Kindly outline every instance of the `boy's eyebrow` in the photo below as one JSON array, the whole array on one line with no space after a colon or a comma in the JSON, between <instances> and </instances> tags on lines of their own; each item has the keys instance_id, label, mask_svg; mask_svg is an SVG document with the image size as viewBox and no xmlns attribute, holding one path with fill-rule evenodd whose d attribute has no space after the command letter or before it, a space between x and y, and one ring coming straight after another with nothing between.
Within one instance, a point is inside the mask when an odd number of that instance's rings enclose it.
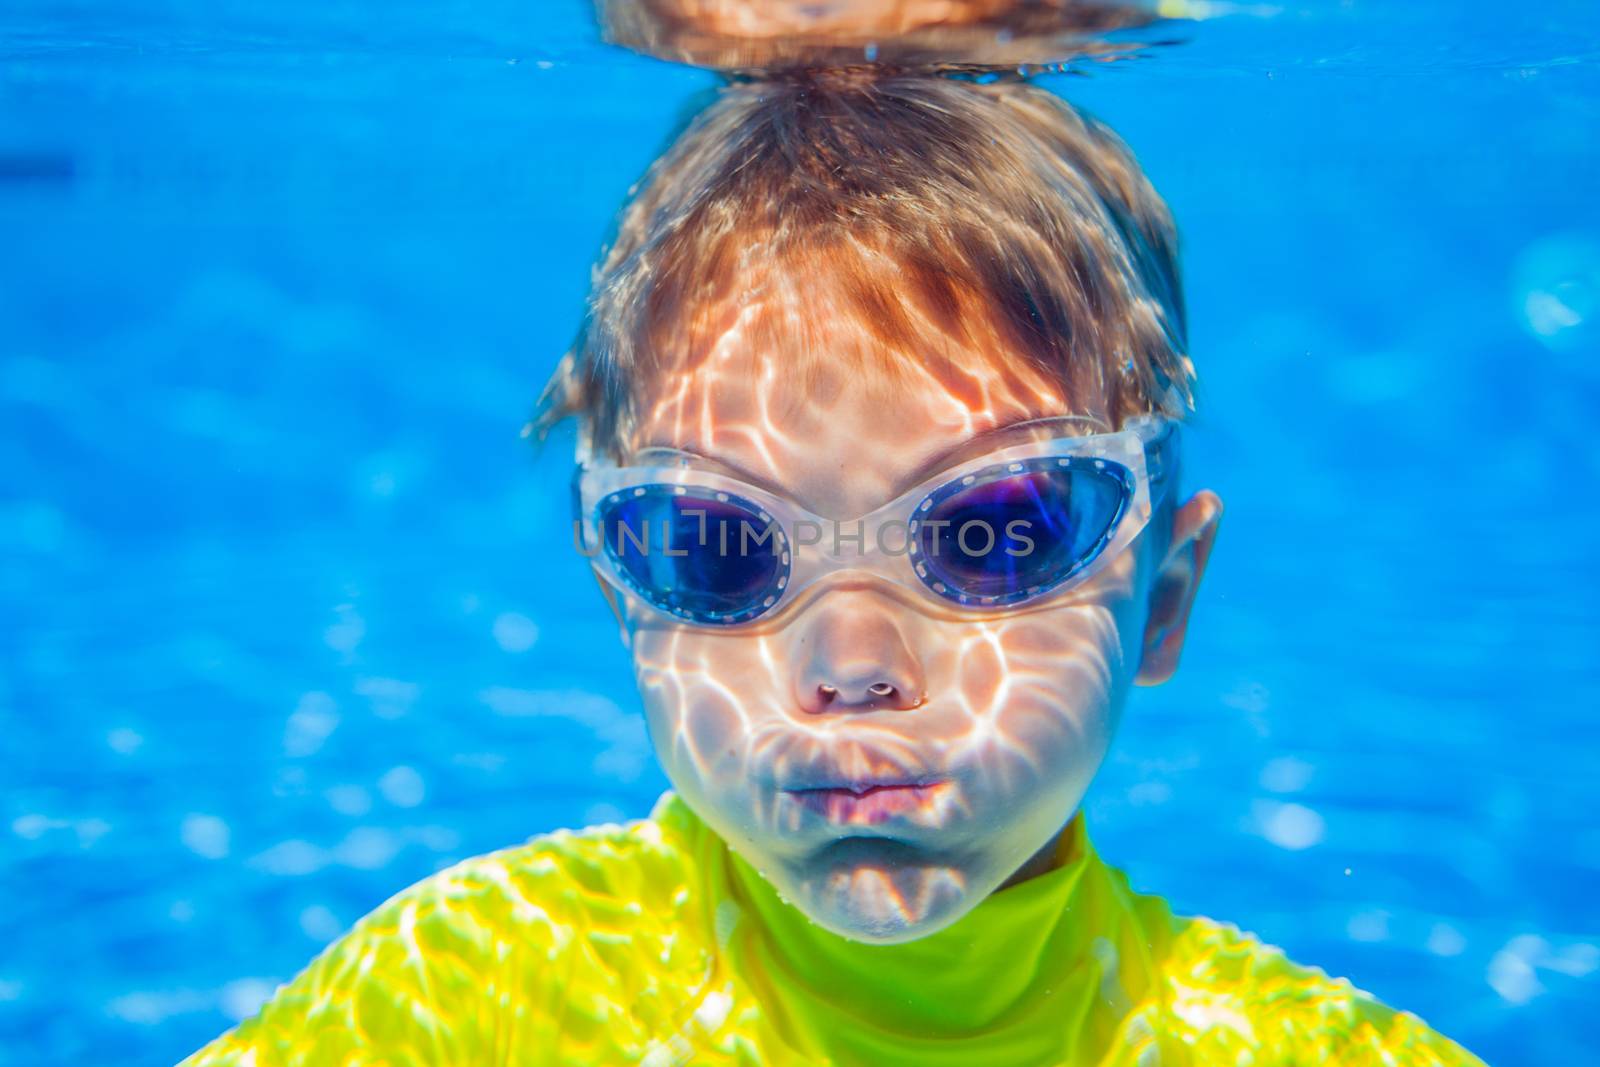
<instances>
[{"instance_id":1,"label":"boy's eyebrow","mask_svg":"<svg viewBox=\"0 0 1600 1067\"><path fill-rule=\"evenodd\" d=\"M979 452L996 440L1012 435L1027 427L1046 423L1081 422L1093 424L1099 432L1110 432L1110 428L1103 419L1090 415L1055 415L1025 418L985 429L951 447L937 451L924 459L894 486L893 495L899 495L944 467L952 465L964 454ZM650 443L639 449L636 455L652 451L666 451L717 464L742 480L783 497L789 492L766 477L731 460L707 454L679 445L663 443Z\"/></svg>"},{"instance_id":2,"label":"boy's eyebrow","mask_svg":"<svg viewBox=\"0 0 1600 1067\"><path fill-rule=\"evenodd\" d=\"M722 468L739 479L780 496L786 496L788 491L764 476L733 461L705 453L680 445L660 443L650 443L635 451L634 456L630 458L629 465L634 465L643 454L655 451L672 453L711 463Z\"/></svg>"},{"instance_id":3,"label":"boy's eyebrow","mask_svg":"<svg viewBox=\"0 0 1600 1067\"><path fill-rule=\"evenodd\" d=\"M942 449L926 458L895 486L894 493L902 493L943 468L954 465L964 455L981 453L999 439L1011 436L1028 427L1050 423L1071 422L1083 422L1095 424L1099 432L1110 432L1110 427L1099 417L1091 415L1053 415L1029 417L985 429L947 449Z\"/></svg>"}]
</instances>

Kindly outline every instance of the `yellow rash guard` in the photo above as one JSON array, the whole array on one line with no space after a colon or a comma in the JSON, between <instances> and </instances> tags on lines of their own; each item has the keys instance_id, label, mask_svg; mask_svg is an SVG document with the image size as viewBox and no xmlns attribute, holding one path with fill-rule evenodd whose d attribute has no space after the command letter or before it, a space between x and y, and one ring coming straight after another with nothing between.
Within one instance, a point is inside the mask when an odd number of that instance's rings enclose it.
<instances>
[{"instance_id":1,"label":"yellow rash guard","mask_svg":"<svg viewBox=\"0 0 1600 1067\"><path fill-rule=\"evenodd\" d=\"M995 893L957 923L924 939L896 945L869 945L838 937L810 923L669 790L647 820L552 833L451 867L398 894L362 920L249 1019L185 1061L182 1067L339 1067L643 1065L764 1065L968 1067L1262 1065L1483 1065L1423 1023L1222 923L1173 916L1163 900L1131 892L1123 875L1098 859L1077 817L1062 838L1055 869Z\"/></svg>"}]
</instances>

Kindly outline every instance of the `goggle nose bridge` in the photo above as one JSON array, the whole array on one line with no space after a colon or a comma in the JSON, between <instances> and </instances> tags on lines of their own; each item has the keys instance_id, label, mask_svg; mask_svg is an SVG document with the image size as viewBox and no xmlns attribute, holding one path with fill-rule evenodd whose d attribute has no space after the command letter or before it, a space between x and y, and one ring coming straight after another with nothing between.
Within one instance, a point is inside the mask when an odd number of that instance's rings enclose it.
<instances>
[{"instance_id":1,"label":"goggle nose bridge","mask_svg":"<svg viewBox=\"0 0 1600 1067\"><path fill-rule=\"evenodd\" d=\"M796 530L787 531L791 550L797 560L807 558L827 560L830 570L845 568L848 560L875 561L910 555L911 528L916 520L904 518L896 500L865 516L847 520L830 519L808 514L795 521ZM801 538L798 531L801 524L818 532L815 540ZM891 532L889 542L885 543L884 530L895 527L900 530Z\"/></svg>"}]
</instances>

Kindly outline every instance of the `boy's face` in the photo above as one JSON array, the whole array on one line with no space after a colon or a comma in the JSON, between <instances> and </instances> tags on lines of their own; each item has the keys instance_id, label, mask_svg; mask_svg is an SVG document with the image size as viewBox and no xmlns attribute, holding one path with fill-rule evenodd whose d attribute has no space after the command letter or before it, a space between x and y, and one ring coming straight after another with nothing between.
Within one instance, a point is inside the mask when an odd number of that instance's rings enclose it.
<instances>
[{"instance_id":1,"label":"boy's face","mask_svg":"<svg viewBox=\"0 0 1600 1067\"><path fill-rule=\"evenodd\" d=\"M1159 514L1132 545L1087 583L1009 616L933 615L913 594L871 575L834 574L756 630L681 626L628 596L619 610L658 757L678 793L785 897L821 925L849 938L886 943L923 937L958 919L1049 845L1074 812L1104 758L1130 683L1162 681L1172 668L1221 505L1201 492L1166 523ZM820 516L845 521L870 512L976 435L1041 416L1095 413L1034 388L1005 383L971 360L970 375L943 382L924 377L876 385L873 372L836 367L802 387L782 352L747 352L729 335L714 355L671 379L643 412L633 449L669 446L722 462L748 480L760 480ZM797 790L840 782L880 787L858 798L846 792L798 794Z\"/></svg>"}]
</instances>

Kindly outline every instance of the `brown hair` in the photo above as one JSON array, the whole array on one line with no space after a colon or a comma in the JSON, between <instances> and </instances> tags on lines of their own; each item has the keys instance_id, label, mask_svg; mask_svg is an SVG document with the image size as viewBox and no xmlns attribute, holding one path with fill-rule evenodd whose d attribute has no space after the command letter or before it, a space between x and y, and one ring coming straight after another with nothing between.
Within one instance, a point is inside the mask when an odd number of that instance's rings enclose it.
<instances>
[{"instance_id":1,"label":"brown hair","mask_svg":"<svg viewBox=\"0 0 1600 1067\"><path fill-rule=\"evenodd\" d=\"M997 341L1017 381L1050 381L1070 398L1092 397L1114 421L1152 410L1179 418L1194 406L1175 231L1170 213L1123 142L1104 125L1042 88L1016 80L990 82L880 69L800 70L725 87L653 166L622 214L616 239L598 266L580 335L540 398L532 427L541 434L566 415L580 415L595 449L622 454L640 395L722 334L756 276L786 270L836 295L884 351L903 354L884 368L946 376L972 360L976 330Z\"/></svg>"}]
</instances>

